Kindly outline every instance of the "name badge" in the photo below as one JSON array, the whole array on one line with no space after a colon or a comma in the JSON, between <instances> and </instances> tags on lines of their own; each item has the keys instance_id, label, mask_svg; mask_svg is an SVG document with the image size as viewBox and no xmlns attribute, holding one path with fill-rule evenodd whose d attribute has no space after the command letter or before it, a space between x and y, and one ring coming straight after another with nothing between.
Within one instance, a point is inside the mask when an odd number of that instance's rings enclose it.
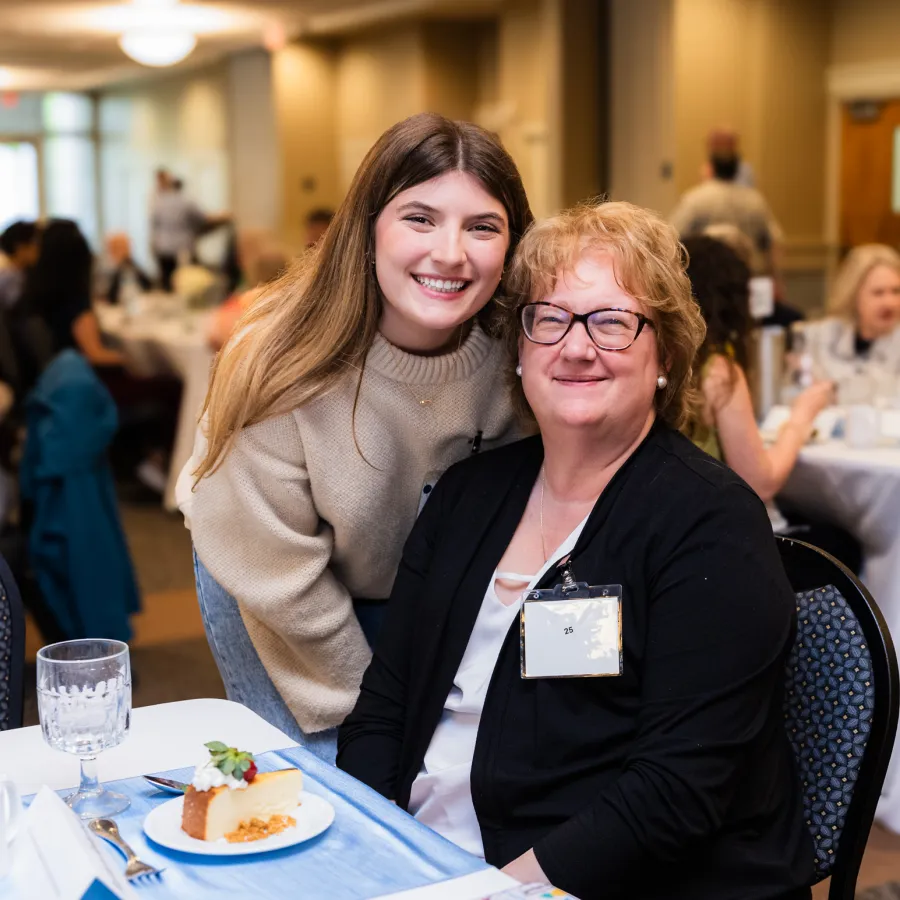
<instances>
[{"instance_id":1,"label":"name badge","mask_svg":"<svg viewBox=\"0 0 900 900\"><path fill-rule=\"evenodd\" d=\"M567 576L563 584L550 589L529 591L523 600L520 615L521 678L603 677L618 676L623 672L621 625L622 585L591 586Z\"/></svg>"}]
</instances>

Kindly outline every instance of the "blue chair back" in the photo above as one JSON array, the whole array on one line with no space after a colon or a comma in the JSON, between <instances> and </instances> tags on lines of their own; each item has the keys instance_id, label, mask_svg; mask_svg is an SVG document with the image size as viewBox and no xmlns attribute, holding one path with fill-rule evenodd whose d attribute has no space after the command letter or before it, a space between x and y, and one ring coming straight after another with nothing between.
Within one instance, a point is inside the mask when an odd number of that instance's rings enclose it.
<instances>
[{"instance_id":1,"label":"blue chair back","mask_svg":"<svg viewBox=\"0 0 900 900\"><path fill-rule=\"evenodd\" d=\"M787 575L796 593L798 616L797 638L788 662L784 708L787 729L803 787L804 812L814 841L816 882L831 877L829 900L853 900L858 872L893 746L898 716L898 674L896 657L888 629L872 597L852 573L833 557L804 542L778 537L779 548Z\"/></svg>"},{"instance_id":2,"label":"blue chair back","mask_svg":"<svg viewBox=\"0 0 900 900\"><path fill-rule=\"evenodd\" d=\"M5 560L0 555L0 731L21 727L23 708L25 640L25 627L23 607L17 584Z\"/></svg>"}]
</instances>

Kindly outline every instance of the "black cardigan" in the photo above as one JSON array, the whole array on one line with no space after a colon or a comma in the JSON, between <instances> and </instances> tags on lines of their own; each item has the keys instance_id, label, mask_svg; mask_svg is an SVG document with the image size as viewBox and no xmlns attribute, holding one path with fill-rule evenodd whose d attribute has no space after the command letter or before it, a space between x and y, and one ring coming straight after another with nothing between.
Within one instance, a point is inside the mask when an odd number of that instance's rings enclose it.
<instances>
[{"instance_id":1,"label":"black cardigan","mask_svg":"<svg viewBox=\"0 0 900 900\"><path fill-rule=\"evenodd\" d=\"M576 580L623 586L624 673L620 678L520 679L517 618L505 639L488 688L473 758L470 786L488 861L500 867L532 847L549 880L584 900L671 898L747 900L808 897L814 859L782 715L785 656L795 633L795 608L763 504L742 480L672 430L658 423L609 483L590 515L571 557ZM442 477L407 542L382 631L356 707L339 731L339 766L405 807L461 660L489 580L517 528L543 460L541 439L530 438L457 464ZM560 581L552 568L540 586Z\"/></svg>"}]
</instances>

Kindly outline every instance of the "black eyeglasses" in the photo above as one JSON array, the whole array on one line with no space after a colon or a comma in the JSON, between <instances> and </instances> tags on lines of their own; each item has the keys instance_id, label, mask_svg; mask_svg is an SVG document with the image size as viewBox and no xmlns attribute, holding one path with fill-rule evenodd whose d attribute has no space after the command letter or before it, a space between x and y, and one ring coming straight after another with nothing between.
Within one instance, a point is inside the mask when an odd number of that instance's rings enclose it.
<instances>
[{"instance_id":1,"label":"black eyeglasses","mask_svg":"<svg viewBox=\"0 0 900 900\"><path fill-rule=\"evenodd\" d=\"M628 349L635 341L645 326L653 328L652 320L642 314L619 308L603 308L579 315L556 305L544 302L536 302L524 306L521 311L521 321L526 337L534 343L550 345L560 342L569 332L576 321L583 323L591 340L600 349L606 351L620 351Z\"/></svg>"}]
</instances>

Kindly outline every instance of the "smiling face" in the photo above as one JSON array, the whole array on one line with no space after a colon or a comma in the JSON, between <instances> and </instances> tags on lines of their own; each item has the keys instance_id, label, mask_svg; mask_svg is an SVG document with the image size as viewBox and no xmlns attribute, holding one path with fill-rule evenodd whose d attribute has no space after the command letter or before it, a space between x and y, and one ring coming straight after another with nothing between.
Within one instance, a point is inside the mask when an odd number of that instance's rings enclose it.
<instances>
[{"instance_id":1,"label":"smiling face","mask_svg":"<svg viewBox=\"0 0 900 900\"><path fill-rule=\"evenodd\" d=\"M544 435L556 428L620 429L623 434L638 433L654 416L654 400L657 378L661 371L654 328L645 326L629 349L616 352L602 351L594 344L583 323L574 323L566 336L555 345L537 345L523 336L519 341L523 391ZM580 258L573 272L560 273L551 295L537 298L579 314L607 307L620 308L647 315L648 311L616 282L612 259L604 256Z\"/></svg>"},{"instance_id":2,"label":"smiling face","mask_svg":"<svg viewBox=\"0 0 900 900\"><path fill-rule=\"evenodd\" d=\"M900 323L900 272L888 265L878 264L872 268L862 283L857 294L857 326L860 336L867 340L873 340L888 334Z\"/></svg>"},{"instance_id":3,"label":"smiling face","mask_svg":"<svg viewBox=\"0 0 900 900\"><path fill-rule=\"evenodd\" d=\"M510 239L507 213L502 203L486 191L480 181L465 172L450 172L401 192L381 212L375 224L375 270L384 301L380 331L392 343L411 352L434 352L451 346L458 329L485 306L498 288Z\"/></svg>"}]
</instances>

